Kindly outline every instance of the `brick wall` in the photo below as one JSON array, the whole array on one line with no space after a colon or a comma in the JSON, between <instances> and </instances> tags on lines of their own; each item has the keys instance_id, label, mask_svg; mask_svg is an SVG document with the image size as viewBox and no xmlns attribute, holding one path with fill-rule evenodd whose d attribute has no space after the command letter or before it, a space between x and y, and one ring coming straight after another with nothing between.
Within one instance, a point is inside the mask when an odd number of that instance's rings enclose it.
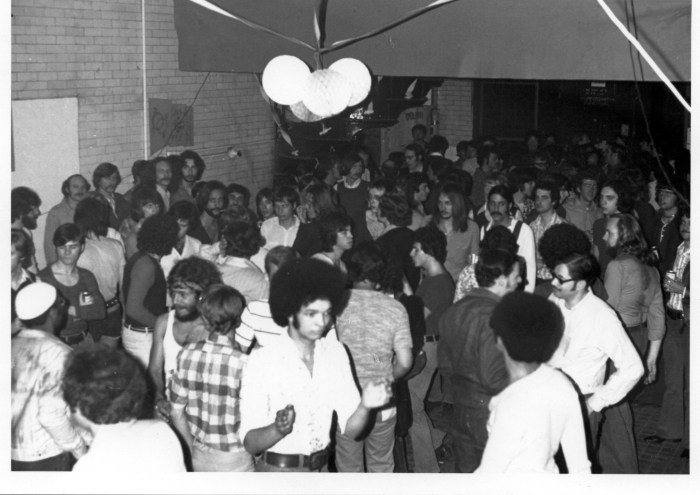
<instances>
[{"instance_id":1,"label":"brick wall","mask_svg":"<svg viewBox=\"0 0 700 495\"><path fill-rule=\"evenodd\" d=\"M133 161L144 157L141 0L12 0L12 100L77 97L79 108L79 146L80 172L89 177L97 164L103 161L115 162L126 179ZM209 167L204 178L221 180L226 183L236 181L248 186L254 192L271 182L273 158L274 125L253 74L211 73L193 106L195 132L194 149L200 152ZM147 0L146 5L146 60L148 97L169 99L174 103L190 105L207 74L178 71L177 38L174 26L172 0ZM228 145L242 151L242 157L231 160L225 155Z\"/></svg>"},{"instance_id":2,"label":"brick wall","mask_svg":"<svg viewBox=\"0 0 700 495\"><path fill-rule=\"evenodd\" d=\"M456 146L459 141L472 139L473 131L473 109L472 105L473 81L465 79L445 79L441 87L433 90L438 92L437 100L439 111L439 125L440 133L447 138L451 146Z\"/></svg>"}]
</instances>

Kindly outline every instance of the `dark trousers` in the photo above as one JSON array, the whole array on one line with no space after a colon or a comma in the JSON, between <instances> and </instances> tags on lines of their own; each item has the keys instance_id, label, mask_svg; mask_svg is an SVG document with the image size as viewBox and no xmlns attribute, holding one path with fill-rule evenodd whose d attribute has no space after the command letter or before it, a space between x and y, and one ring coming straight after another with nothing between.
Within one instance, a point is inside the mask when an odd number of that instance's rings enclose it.
<instances>
[{"instance_id":1,"label":"dark trousers","mask_svg":"<svg viewBox=\"0 0 700 495\"><path fill-rule=\"evenodd\" d=\"M657 425L657 434L662 437L671 439L682 438L684 447L688 447L689 437L688 415L689 393L688 383L689 369L689 340L690 324L689 320L666 318L667 330L662 349L664 361L665 389L660 413Z\"/></svg>"},{"instance_id":2,"label":"dark trousers","mask_svg":"<svg viewBox=\"0 0 700 495\"><path fill-rule=\"evenodd\" d=\"M71 471L75 461L72 455L68 452L64 452L56 456L36 461L29 462L12 460L11 463L11 471Z\"/></svg>"},{"instance_id":3,"label":"dark trousers","mask_svg":"<svg viewBox=\"0 0 700 495\"><path fill-rule=\"evenodd\" d=\"M488 436L486 425L490 414L487 406L479 408L455 404L453 412L451 433L452 437L455 466L455 472L462 473L473 473L480 464Z\"/></svg>"},{"instance_id":4,"label":"dark trousers","mask_svg":"<svg viewBox=\"0 0 700 495\"><path fill-rule=\"evenodd\" d=\"M633 426L633 418L631 409L626 399L621 402L604 410L600 427L597 457L603 474L638 474L639 470L636 443Z\"/></svg>"}]
</instances>

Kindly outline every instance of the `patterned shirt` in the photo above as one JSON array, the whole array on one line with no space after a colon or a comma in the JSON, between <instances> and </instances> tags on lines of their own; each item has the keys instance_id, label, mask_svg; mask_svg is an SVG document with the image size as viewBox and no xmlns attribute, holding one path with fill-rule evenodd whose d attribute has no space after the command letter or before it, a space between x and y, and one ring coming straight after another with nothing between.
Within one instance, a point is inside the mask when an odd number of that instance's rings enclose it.
<instances>
[{"instance_id":1,"label":"patterned shirt","mask_svg":"<svg viewBox=\"0 0 700 495\"><path fill-rule=\"evenodd\" d=\"M174 408L184 408L190 432L195 440L215 449L228 452L243 450L242 440L239 434L240 421L239 396L242 374L247 361L247 356L235 349L228 336L216 334L214 340L210 337L203 341L185 346L178 355L178 368L172 379L170 389L171 395L170 399Z\"/></svg>"},{"instance_id":2,"label":"patterned shirt","mask_svg":"<svg viewBox=\"0 0 700 495\"><path fill-rule=\"evenodd\" d=\"M11 456L13 460L31 462L49 458L60 454L64 451L73 451L83 447L83 440L72 424L70 412L62 396L61 385L65 363L72 350L55 336L41 330L25 329L11 339L12 385L11 395L12 415Z\"/></svg>"},{"instance_id":3,"label":"patterned shirt","mask_svg":"<svg viewBox=\"0 0 700 495\"><path fill-rule=\"evenodd\" d=\"M675 274L675 280L681 281L686 267L690 260L690 248L689 243L683 242L678 247L672 270ZM681 311L683 310L683 294L677 293L671 293L667 305L669 308Z\"/></svg>"},{"instance_id":4,"label":"patterned shirt","mask_svg":"<svg viewBox=\"0 0 700 495\"><path fill-rule=\"evenodd\" d=\"M568 223L565 219L554 213L551 220L546 224L541 214L539 215L529 224L534 234L536 253L536 278L544 280L549 280L553 278L548 268L545 264L540 255L538 246L542 237L547 230L553 226L564 223Z\"/></svg>"}]
</instances>

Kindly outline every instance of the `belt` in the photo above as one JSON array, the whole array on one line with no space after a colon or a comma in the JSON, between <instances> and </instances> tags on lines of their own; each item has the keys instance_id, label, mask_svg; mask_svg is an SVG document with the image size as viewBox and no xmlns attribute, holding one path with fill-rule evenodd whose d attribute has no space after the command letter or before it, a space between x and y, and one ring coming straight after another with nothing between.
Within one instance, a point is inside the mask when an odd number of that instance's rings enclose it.
<instances>
[{"instance_id":1,"label":"belt","mask_svg":"<svg viewBox=\"0 0 700 495\"><path fill-rule=\"evenodd\" d=\"M124 328L129 330L147 334L152 333L153 333L154 329L150 327L140 327L129 324L124 324Z\"/></svg>"},{"instance_id":2,"label":"belt","mask_svg":"<svg viewBox=\"0 0 700 495\"><path fill-rule=\"evenodd\" d=\"M119 300L118 297L115 297L105 302L106 308L109 308L115 306L119 304Z\"/></svg>"},{"instance_id":3,"label":"belt","mask_svg":"<svg viewBox=\"0 0 700 495\"><path fill-rule=\"evenodd\" d=\"M437 335L425 335L424 338L424 342L435 342L439 341L440 337Z\"/></svg>"},{"instance_id":4,"label":"belt","mask_svg":"<svg viewBox=\"0 0 700 495\"><path fill-rule=\"evenodd\" d=\"M315 452L310 455L294 454L283 454L267 451L262 454L262 461L270 465L285 468L307 468L313 471L317 471L321 469L327 464L329 455L328 448Z\"/></svg>"},{"instance_id":5,"label":"belt","mask_svg":"<svg viewBox=\"0 0 700 495\"><path fill-rule=\"evenodd\" d=\"M76 345L83 341L86 337L88 332L85 330L80 333L65 336L63 335L60 336L61 340L70 346Z\"/></svg>"}]
</instances>

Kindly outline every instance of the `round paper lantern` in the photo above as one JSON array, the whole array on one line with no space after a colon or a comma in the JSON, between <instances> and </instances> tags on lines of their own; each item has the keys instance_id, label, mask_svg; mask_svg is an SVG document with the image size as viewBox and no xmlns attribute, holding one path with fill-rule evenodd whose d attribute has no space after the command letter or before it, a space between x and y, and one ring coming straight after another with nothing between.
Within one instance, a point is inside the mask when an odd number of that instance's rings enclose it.
<instances>
[{"instance_id":1,"label":"round paper lantern","mask_svg":"<svg viewBox=\"0 0 700 495\"><path fill-rule=\"evenodd\" d=\"M348 106L348 102L352 93L352 88L348 79L338 72L328 69L321 69L310 74L307 79L302 94L302 101L309 111L323 118L326 118L337 114L341 112Z\"/></svg>"},{"instance_id":2,"label":"round paper lantern","mask_svg":"<svg viewBox=\"0 0 700 495\"><path fill-rule=\"evenodd\" d=\"M323 118L309 111L302 101L299 102L291 105L289 107L292 112L296 117L305 122L314 122L318 121Z\"/></svg>"},{"instance_id":3,"label":"round paper lantern","mask_svg":"<svg viewBox=\"0 0 700 495\"><path fill-rule=\"evenodd\" d=\"M308 66L302 61L295 57L287 55L281 55L270 60L263 71L262 80L263 89L272 100L280 104L289 105L299 102L302 98L302 93L304 85L310 73Z\"/></svg>"},{"instance_id":4,"label":"round paper lantern","mask_svg":"<svg viewBox=\"0 0 700 495\"><path fill-rule=\"evenodd\" d=\"M341 73L347 78L351 85L352 89L352 93L349 101L348 106L353 106L361 102L368 96L372 83L371 75L367 67L359 60L351 58L343 58L330 65L329 69Z\"/></svg>"}]
</instances>

